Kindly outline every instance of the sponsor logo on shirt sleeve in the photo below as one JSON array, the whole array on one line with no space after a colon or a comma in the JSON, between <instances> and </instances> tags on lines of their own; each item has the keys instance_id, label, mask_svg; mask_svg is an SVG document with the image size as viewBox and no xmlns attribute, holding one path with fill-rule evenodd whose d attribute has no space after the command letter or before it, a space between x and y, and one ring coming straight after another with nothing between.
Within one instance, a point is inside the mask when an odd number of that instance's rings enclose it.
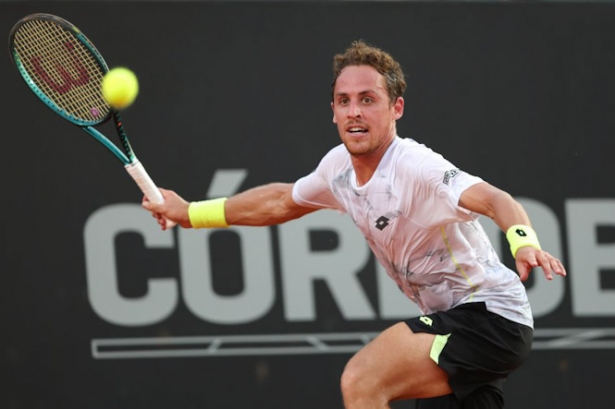
<instances>
[{"instance_id":1,"label":"sponsor logo on shirt sleeve","mask_svg":"<svg viewBox=\"0 0 615 409\"><path fill-rule=\"evenodd\" d=\"M446 171L444 175L443 182L444 184L448 185L450 180L456 176L460 173L460 170L458 168L454 168L456 169L453 169Z\"/></svg>"}]
</instances>

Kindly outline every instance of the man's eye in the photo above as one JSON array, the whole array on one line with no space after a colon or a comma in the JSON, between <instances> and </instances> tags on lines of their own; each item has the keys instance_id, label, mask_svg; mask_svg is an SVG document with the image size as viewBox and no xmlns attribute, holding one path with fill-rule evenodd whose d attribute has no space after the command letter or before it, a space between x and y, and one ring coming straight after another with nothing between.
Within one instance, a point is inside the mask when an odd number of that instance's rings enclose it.
<instances>
[{"instance_id":1,"label":"man's eye","mask_svg":"<svg viewBox=\"0 0 615 409\"><path fill-rule=\"evenodd\" d=\"M344 98L339 100L338 99L338 103L341 105L346 105L348 103L348 99Z\"/></svg>"},{"instance_id":2,"label":"man's eye","mask_svg":"<svg viewBox=\"0 0 615 409\"><path fill-rule=\"evenodd\" d=\"M373 102L373 99L370 97L364 97L362 100L363 103L365 104L369 104Z\"/></svg>"}]
</instances>

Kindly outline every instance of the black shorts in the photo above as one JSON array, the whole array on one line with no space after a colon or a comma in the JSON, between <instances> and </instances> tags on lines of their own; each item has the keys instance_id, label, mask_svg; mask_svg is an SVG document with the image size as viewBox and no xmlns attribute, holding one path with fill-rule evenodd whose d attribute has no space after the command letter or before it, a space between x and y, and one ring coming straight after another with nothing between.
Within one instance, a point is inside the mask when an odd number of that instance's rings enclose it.
<instances>
[{"instance_id":1,"label":"black shorts","mask_svg":"<svg viewBox=\"0 0 615 409\"><path fill-rule=\"evenodd\" d=\"M457 399L463 400L478 388L488 385L501 391L504 379L524 362L531 350L533 335L533 328L513 322L487 310L485 304L481 302L464 304L449 310L415 318L405 321L414 333L429 333L439 335L433 343L431 358L449 375L449 384Z\"/></svg>"}]
</instances>

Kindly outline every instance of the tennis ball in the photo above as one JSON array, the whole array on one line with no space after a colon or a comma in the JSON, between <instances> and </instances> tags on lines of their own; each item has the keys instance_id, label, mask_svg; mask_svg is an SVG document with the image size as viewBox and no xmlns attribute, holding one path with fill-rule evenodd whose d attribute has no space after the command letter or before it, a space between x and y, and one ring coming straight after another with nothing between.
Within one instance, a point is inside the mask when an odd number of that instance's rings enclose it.
<instances>
[{"instance_id":1,"label":"tennis ball","mask_svg":"<svg viewBox=\"0 0 615 409\"><path fill-rule=\"evenodd\" d=\"M137 96L139 91L139 85L136 75L129 69L122 67L110 69L105 75L102 80L101 86L103 98L112 107L116 109L122 109L127 107L133 103Z\"/></svg>"}]
</instances>

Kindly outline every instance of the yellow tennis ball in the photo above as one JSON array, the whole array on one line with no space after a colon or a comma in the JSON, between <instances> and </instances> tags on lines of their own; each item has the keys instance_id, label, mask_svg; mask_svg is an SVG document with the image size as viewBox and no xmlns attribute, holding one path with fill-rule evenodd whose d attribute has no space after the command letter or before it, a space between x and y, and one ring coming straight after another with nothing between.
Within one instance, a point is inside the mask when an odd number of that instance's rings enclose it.
<instances>
[{"instance_id":1,"label":"yellow tennis ball","mask_svg":"<svg viewBox=\"0 0 615 409\"><path fill-rule=\"evenodd\" d=\"M133 103L137 96L139 91L139 84L136 76L131 70L121 67L110 69L104 76L101 84L102 94L104 99L110 106L116 109L122 109L127 107Z\"/></svg>"}]
</instances>

